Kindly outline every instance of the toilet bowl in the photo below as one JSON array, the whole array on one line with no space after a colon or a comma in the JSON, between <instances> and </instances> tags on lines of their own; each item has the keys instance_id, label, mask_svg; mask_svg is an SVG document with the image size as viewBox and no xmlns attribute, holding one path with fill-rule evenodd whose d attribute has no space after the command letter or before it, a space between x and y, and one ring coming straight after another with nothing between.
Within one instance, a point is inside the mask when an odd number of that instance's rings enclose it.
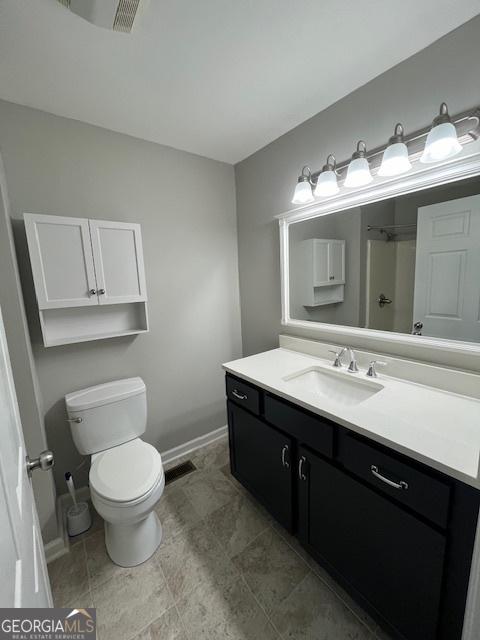
<instances>
[{"instance_id":1,"label":"toilet bowl","mask_svg":"<svg viewBox=\"0 0 480 640\"><path fill-rule=\"evenodd\" d=\"M105 541L108 554L114 563L124 567L136 566L151 557L161 542L162 528L154 509L164 490L165 478L160 454L153 446L141 440L140 436L146 429L146 388L141 378L130 378L92 387L68 394L65 398L73 439L80 453L92 455L89 479L92 502L96 510L105 522Z\"/></svg>"}]
</instances>

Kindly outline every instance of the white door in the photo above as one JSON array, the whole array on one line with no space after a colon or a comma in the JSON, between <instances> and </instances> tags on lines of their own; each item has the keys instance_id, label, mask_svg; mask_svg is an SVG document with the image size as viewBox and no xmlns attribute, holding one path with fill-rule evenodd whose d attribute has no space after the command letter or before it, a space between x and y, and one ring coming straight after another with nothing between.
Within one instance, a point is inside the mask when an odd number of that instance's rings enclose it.
<instances>
[{"instance_id":1,"label":"white door","mask_svg":"<svg viewBox=\"0 0 480 640\"><path fill-rule=\"evenodd\" d=\"M45 558L31 483L26 470L26 451L8 352L4 327L0 310L0 511L0 607L52 607L53 605Z\"/></svg>"},{"instance_id":2,"label":"white door","mask_svg":"<svg viewBox=\"0 0 480 640\"><path fill-rule=\"evenodd\" d=\"M37 214L24 214L26 232L38 306L42 309L92 305L98 305L95 276L88 220L86 219Z\"/></svg>"},{"instance_id":3,"label":"white door","mask_svg":"<svg viewBox=\"0 0 480 640\"><path fill-rule=\"evenodd\" d=\"M138 302L146 300L146 289L141 232L140 225L131 223L89 220L92 246L94 256L96 276L100 304L108 304Z\"/></svg>"},{"instance_id":4,"label":"white door","mask_svg":"<svg viewBox=\"0 0 480 640\"><path fill-rule=\"evenodd\" d=\"M421 331L424 335L470 341L480 341L480 196L477 195L423 207L418 210L414 305L413 322L423 324Z\"/></svg>"}]
</instances>

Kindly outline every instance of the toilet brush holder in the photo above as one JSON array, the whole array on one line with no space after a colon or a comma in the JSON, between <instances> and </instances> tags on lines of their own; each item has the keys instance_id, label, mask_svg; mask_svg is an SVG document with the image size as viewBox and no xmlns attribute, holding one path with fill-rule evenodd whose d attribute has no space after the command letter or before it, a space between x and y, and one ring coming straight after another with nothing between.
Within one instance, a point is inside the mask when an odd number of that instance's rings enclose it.
<instances>
[{"instance_id":1,"label":"toilet brush holder","mask_svg":"<svg viewBox=\"0 0 480 640\"><path fill-rule=\"evenodd\" d=\"M89 505L85 502L79 502L70 506L67 511L67 530L70 537L76 536L88 530L92 523Z\"/></svg>"}]
</instances>

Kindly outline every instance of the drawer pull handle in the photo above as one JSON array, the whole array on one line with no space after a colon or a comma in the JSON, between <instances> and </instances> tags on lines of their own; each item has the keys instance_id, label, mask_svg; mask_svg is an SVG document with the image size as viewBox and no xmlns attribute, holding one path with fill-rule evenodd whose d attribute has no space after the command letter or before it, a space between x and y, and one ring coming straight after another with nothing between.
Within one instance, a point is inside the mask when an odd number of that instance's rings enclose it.
<instances>
[{"instance_id":1,"label":"drawer pull handle","mask_svg":"<svg viewBox=\"0 0 480 640\"><path fill-rule=\"evenodd\" d=\"M371 465L370 469L372 474L378 479L386 484L391 487L400 490L408 490L408 483L404 481L396 482L382 475L379 471L377 465Z\"/></svg>"},{"instance_id":2,"label":"drawer pull handle","mask_svg":"<svg viewBox=\"0 0 480 640\"><path fill-rule=\"evenodd\" d=\"M236 398L240 400L247 400L248 396L246 394L242 394L235 389L232 391L232 395Z\"/></svg>"},{"instance_id":3,"label":"drawer pull handle","mask_svg":"<svg viewBox=\"0 0 480 640\"><path fill-rule=\"evenodd\" d=\"M305 474L303 471L303 465L306 461L306 459L303 455L299 460L298 469L298 475L300 480L304 481L307 479Z\"/></svg>"},{"instance_id":4,"label":"drawer pull handle","mask_svg":"<svg viewBox=\"0 0 480 640\"><path fill-rule=\"evenodd\" d=\"M282 463L283 467L288 468L286 469L290 468L290 464L286 458L286 454L288 453L289 449L288 445L284 445L282 449Z\"/></svg>"}]
</instances>

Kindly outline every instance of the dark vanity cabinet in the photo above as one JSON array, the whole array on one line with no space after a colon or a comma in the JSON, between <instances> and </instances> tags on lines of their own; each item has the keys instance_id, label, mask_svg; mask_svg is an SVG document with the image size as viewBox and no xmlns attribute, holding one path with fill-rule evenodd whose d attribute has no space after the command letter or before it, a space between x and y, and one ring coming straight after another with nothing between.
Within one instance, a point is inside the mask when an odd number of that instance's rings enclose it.
<instances>
[{"instance_id":1,"label":"dark vanity cabinet","mask_svg":"<svg viewBox=\"0 0 480 640\"><path fill-rule=\"evenodd\" d=\"M228 402L228 419L230 431L230 440L232 473L267 509L287 530L292 531L292 496L293 478L290 470L291 462L292 440L286 435L262 422L256 417L245 410L238 407L233 402Z\"/></svg>"},{"instance_id":2,"label":"dark vanity cabinet","mask_svg":"<svg viewBox=\"0 0 480 640\"><path fill-rule=\"evenodd\" d=\"M404 640L460 640L461 636L479 504L478 492L469 487L256 387L231 375L227 375L228 417L232 474L250 491L283 526L296 535L306 550L394 637Z\"/></svg>"}]
</instances>

